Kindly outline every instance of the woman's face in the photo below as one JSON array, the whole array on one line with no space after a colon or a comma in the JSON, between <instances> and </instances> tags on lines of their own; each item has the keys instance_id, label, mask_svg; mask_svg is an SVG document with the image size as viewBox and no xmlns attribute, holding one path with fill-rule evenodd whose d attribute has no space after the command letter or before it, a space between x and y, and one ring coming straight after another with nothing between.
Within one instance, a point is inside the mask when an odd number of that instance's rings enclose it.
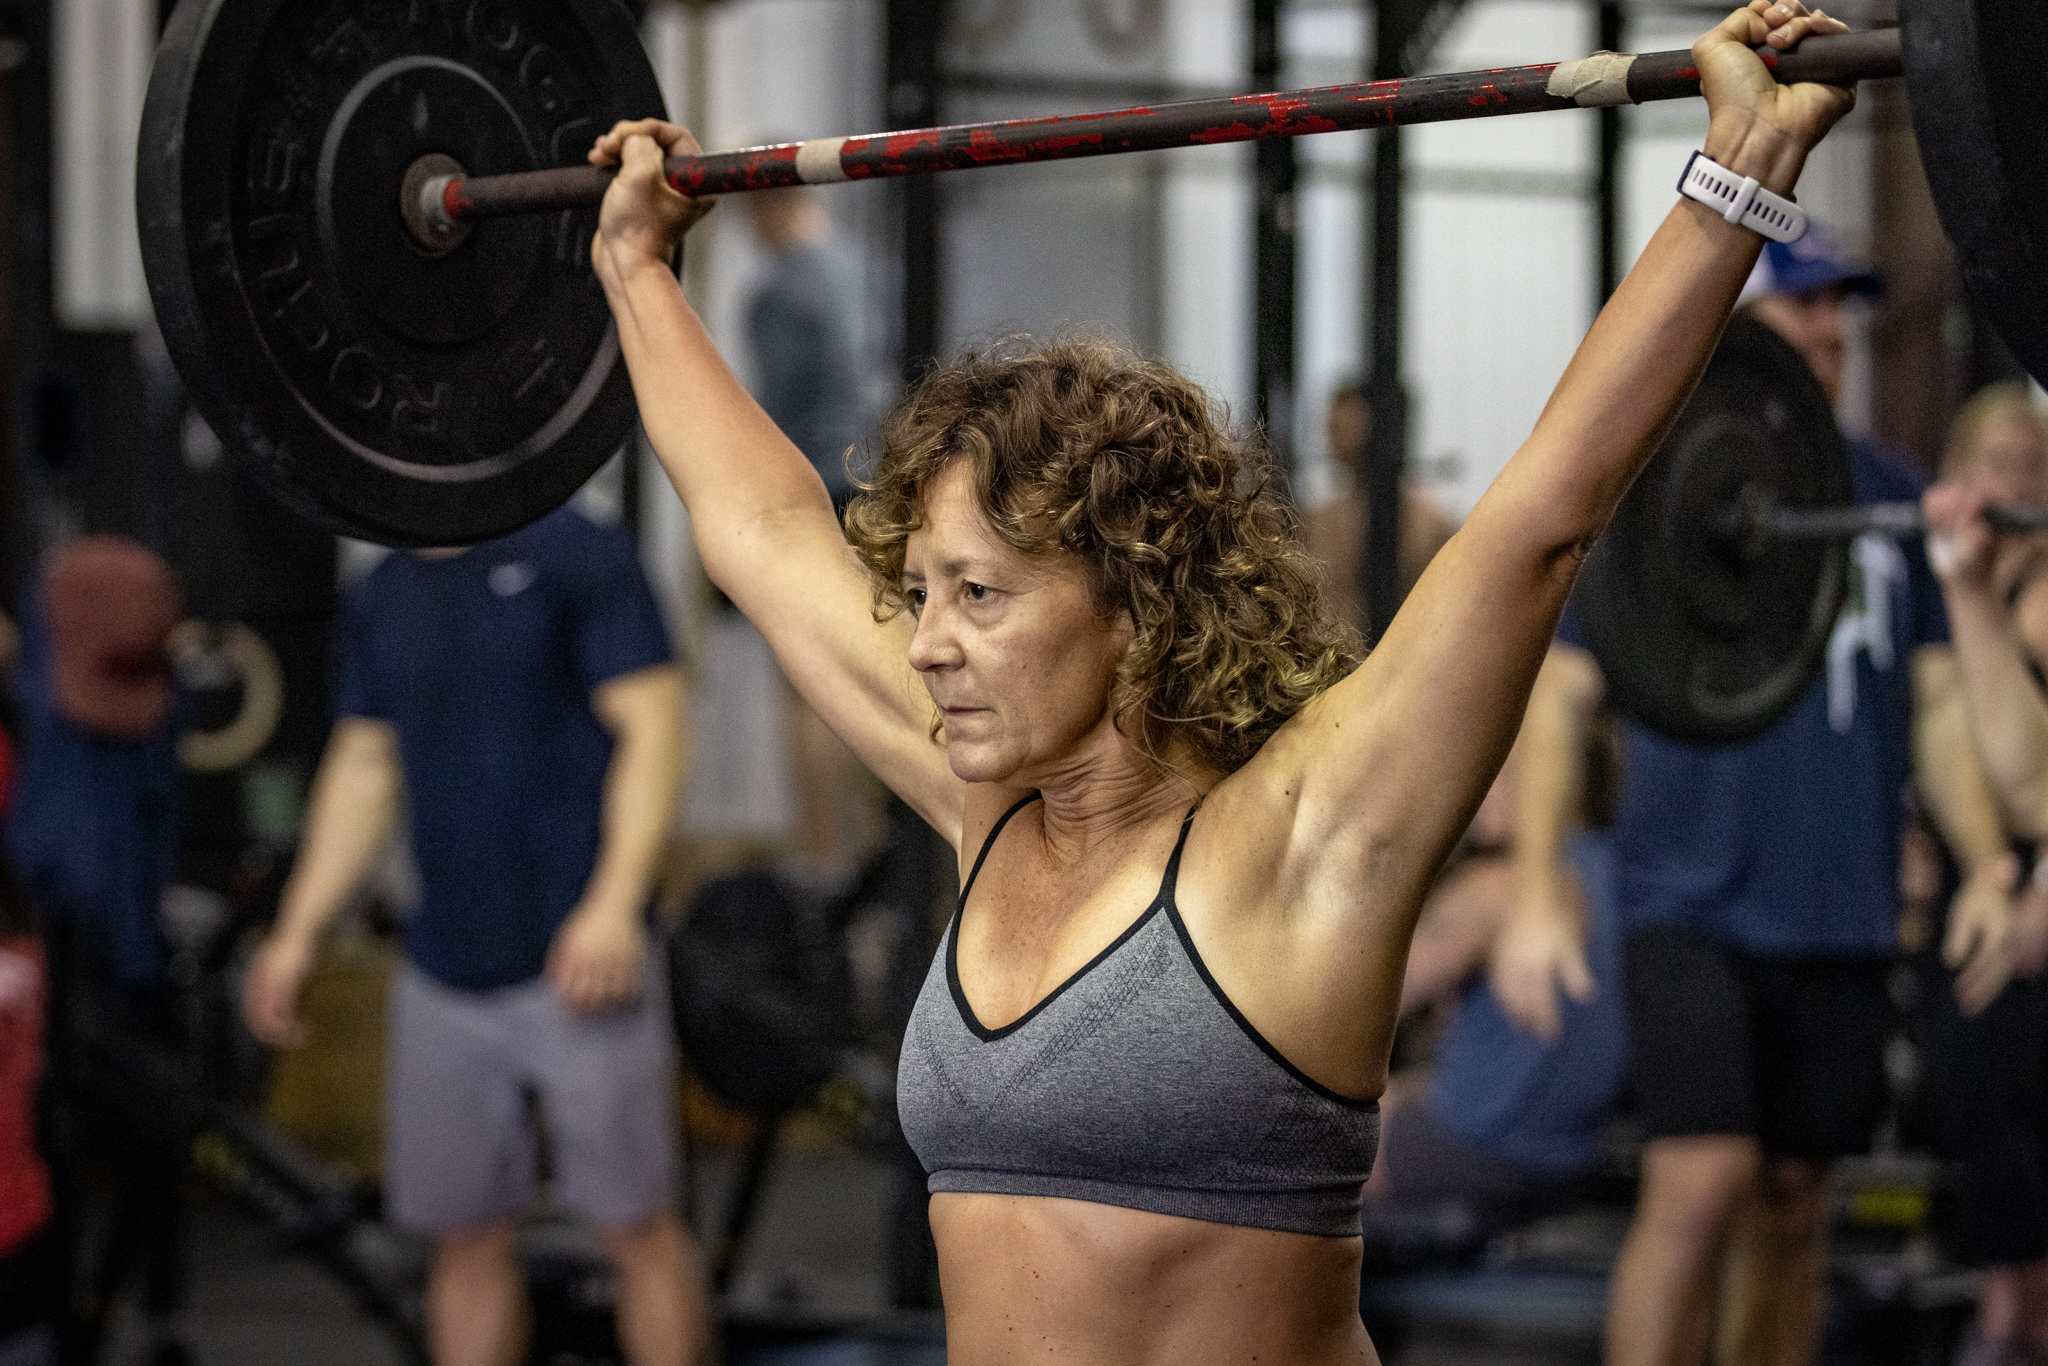
<instances>
[{"instance_id":1,"label":"woman's face","mask_svg":"<svg viewBox=\"0 0 2048 1366\"><path fill-rule=\"evenodd\" d=\"M1981 434L1964 481L1994 504L2030 506L2048 501L2048 448L2037 425L2009 412L1991 419Z\"/></svg>"},{"instance_id":2,"label":"woman's face","mask_svg":"<svg viewBox=\"0 0 2048 1366\"><path fill-rule=\"evenodd\" d=\"M917 621L909 657L942 716L950 766L963 781L1036 786L1121 741L1112 724L1108 698L1116 667L1135 636L1128 614L1100 617L1082 565L1064 555L1025 558L998 538L976 503L968 463L956 460L927 490L923 526L907 539L902 587Z\"/></svg>"}]
</instances>

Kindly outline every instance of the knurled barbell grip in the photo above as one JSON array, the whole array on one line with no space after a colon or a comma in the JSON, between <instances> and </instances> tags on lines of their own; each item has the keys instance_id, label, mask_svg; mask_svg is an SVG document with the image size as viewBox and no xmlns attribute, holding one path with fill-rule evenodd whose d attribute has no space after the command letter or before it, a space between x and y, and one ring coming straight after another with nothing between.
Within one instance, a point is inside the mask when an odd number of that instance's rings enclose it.
<instances>
[{"instance_id":1,"label":"knurled barbell grip","mask_svg":"<svg viewBox=\"0 0 2048 1366\"><path fill-rule=\"evenodd\" d=\"M1213 98L1103 112L939 127L845 138L829 138L668 159L668 179L684 194L707 195L1171 148L1575 108L1579 101L1547 90L1558 63L1548 63L1282 92ZM420 210L430 220L450 224L486 217L587 208L599 202L614 172L583 166L483 177L439 177L423 188ZM1879 30L1810 38L1789 54L1759 49L1781 82L1818 81L1841 84L1900 75L1903 67L1899 30ZM1630 102L1641 103L1699 95L1699 74L1689 50L1638 55L1629 67L1625 85Z\"/></svg>"}]
</instances>

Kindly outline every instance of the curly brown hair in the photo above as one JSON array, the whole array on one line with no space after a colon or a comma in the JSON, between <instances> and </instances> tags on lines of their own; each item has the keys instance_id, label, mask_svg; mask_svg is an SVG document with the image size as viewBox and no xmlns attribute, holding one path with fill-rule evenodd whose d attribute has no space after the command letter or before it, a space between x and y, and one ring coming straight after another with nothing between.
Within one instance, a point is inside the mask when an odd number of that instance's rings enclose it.
<instances>
[{"instance_id":1,"label":"curly brown hair","mask_svg":"<svg viewBox=\"0 0 2048 1366\"><path fill-rule=\"evenodd\" d=\"M877 469L847 511L846 532L873 580L877 614L885 619L906 605L901 585L907 537L922 525L924 498L935 479L957 458L970 462L978 504L999 538L1023 555L1069 552L1084 563L1103 614L1128 611L1136 634L1111 688L1117 726L1157 759L1177 740L1224 773L1241 767L1286 720L1355 667L1364 651L1356 632L1327 610L1320 566L1303 550L1278 468L1260 443L1232 432L1223 408L1167 364L1146 360L1109 341L1081 336L1039 344L1016 338L937 366L900 402L883 425Z\"/></svg>"}]
</instances>

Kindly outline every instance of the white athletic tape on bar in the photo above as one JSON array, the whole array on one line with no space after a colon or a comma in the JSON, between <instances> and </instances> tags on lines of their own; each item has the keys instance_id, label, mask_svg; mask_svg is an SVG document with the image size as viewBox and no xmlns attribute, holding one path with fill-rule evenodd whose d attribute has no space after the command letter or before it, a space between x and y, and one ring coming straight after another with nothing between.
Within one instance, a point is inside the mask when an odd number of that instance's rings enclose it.
<instances>
[{"instance_id":1,"label":"white athletic tape on bar","mask_svg":"<svg viewBox=\"0 0 2048 1366\"><path fill-rule=\"evenodd\" d=\"M840 150L850 138L844 136L808 140L800 144L796 160L799 177L804 184L823 184L844 182L850 179L840 163Z\"/></svg>"},{"instance_id":2,"label":"white athletic tape on bar","mask_svg":"<svg viewBox=\"0 0 2048 1366\"><path fill-rule=\"evenodd\" d=\"M1558 64L1546 84L1546 93L1553 97L1570 98L1583 107L1617 106L1634 103L1628 94L1627 77L1636 55L1602 51L1585 58Z\"/></svg>"}]
</instances>

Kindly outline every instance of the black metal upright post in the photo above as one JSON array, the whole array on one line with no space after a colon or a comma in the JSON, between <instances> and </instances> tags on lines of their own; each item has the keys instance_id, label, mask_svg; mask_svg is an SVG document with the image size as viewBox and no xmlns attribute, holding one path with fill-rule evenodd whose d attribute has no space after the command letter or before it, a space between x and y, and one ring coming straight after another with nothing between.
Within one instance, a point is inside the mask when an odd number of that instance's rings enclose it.
<instances>
[{"instance_id":1,"label":"black metal upright post","mask_svg":"<svg viewBox=\"0 0 2048 1366\"><path fill-rule=\"evenodd\" d=\"M941 350L943 319L941 209L938 178L918 175L898 182L901 279L900 364L904 385L914 384ZM891 127L935 126L941 121L943 19L947 0L886 0L884 106ZM925 1171L908 1143L892 1124L888 1276L891 1303L900 1308L938 1308L937 1252L928 1220ZM932 947L931 921L950 850L899 798L889 803L887 854L901 881L894 896L901 918L900 954L928 962Z\"/></svg>"},{"instance_id":2,"label":"black metal upright post","mask_svg":"<svg viewBox=\"0 0 2048 1366\"><path fill-rule=\"evenodd\" d=\"M900 343L902 372L906 383L912 382L939 352L943 302L938 183L932 176L909 177L899 185L902 311ZM940 123L940 54L944 5L942 0L887 0L885 19L885 109L891 127L928 127Z\"/></svg>"},{"instance_id":3,"label":"black metal upright post","mask_svg":"<svg viewBox=\"0 0 2048 1366\"><path fill-rule=\"evenodd\" d=\"M1619 284L1621 272L1620 168L1623 131L1621 107L1609 106L1598 109L1598 141L1595 198L1597 249L1595 310L1603 307ZM1598 0L1598 35L1598 49L1617 53L1625 48L1624 16L1620 0Z\"/></svg>"},{"instance_id":4,"label":"black metal upright post","mask_svg":"<svg viewBox=\"0 0 2048 1366\"><path fill-rule=\"evenodd\" d=\"M1401 487L1407 440L1407 396L1401 373L1403 346L1402 297L1403 129L1391 126L1373 134L1370 225L1366 265L1368 336L1367 396L1372 414L1362 474L1368 513L1368 541L1362 588L1370 640L1378 640L1400 605ZM1378 81L1405 76L1404 48L1412 31L1412 6L1392 0L1379 0L1374 6L1374 46L1369 77Z\"/></svg>"},{"instance_id":5,"label":"black metal upright post","mask_svg":"<svg viewBox=\"0 0 2048 1366\"><path fill-rule=\"evenodd\" d=\"M1282 466L1292 469L1295 390L1297 159L1294 139L1277 139L1255 143L1254 298L1254 412ZM1282 88L1281 0L1252 0L1251 76L1254 89L1262 91Z\"/></svg>"}]
</instances>

